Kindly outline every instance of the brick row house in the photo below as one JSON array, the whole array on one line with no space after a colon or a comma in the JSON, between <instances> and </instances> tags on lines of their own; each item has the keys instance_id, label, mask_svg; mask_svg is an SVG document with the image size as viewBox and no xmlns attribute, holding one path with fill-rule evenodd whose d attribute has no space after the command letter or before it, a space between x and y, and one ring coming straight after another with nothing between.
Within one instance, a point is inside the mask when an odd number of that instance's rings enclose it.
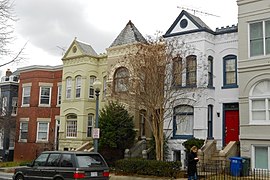
<instances>
[{"instance_id":1,"label":"brick row house","mask_svg":"<svg viewBox=\"0 0 270 180\"><path fill-rule=\"evenodd\" d=\"M30 66L26 67L20 68L17 71L20 78L18 92L18 110L16 124L16 131L14 155L14 161L31 160L45 150L53 150L58 149L58 128L60 117L61 90L62 76L62 66Z\"/></svg>"}]
</instances>

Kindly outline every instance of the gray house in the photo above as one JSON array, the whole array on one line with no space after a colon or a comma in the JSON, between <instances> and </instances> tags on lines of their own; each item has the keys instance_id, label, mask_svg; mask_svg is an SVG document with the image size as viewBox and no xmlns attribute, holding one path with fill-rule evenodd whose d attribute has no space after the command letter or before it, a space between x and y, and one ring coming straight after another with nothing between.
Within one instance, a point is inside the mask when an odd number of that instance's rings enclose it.
<instances>
[{"instance_id":1,"label":"gray house","mask_svg":"<svg viewBox=\"0 0 270 180\"><path fill-rule=\"evenodd\" d=\"M238 0L238 17L239 21L238 26L238 47L239 51L238 58L239 88L240 92L239 97L240 119L240 147L241 156L243 156L251 158L251 167L259 169L270 169L270 91L270 7L270 0Z\"/></svg>"}]
</instances>

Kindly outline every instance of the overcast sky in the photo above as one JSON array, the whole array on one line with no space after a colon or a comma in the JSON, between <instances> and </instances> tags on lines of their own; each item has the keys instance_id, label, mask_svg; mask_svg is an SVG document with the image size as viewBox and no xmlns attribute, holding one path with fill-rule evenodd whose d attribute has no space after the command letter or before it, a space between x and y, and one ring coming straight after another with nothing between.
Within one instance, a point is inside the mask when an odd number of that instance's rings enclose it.
<instances>
[{"instance_id":1,"label":"overcast sky","mask_svg":"<svg viewBox=\"0 0 270 180\"><path fill-rule=\"evenodd\" d=\"M165 33L180 13L182 9L177 7L182 7L197 10L204 13L195 12L195 15L201 18L208 26L214 30L218 27L237 24L237 5L236 0L15 0L15 12L19 20L15 23L15 28L17 40L13 43L14 49L22 47L24 43L28 41L24 54L27 59L19 64L14 64L3 67L2 70L10 69L15 70L19 67L31 65L58 65L62 64L61 58L64 52L75 38L91 45L97 53L104 53L109 46L125 26L130 19L138 29L144 36L148 35L152 35L158 30ZM206 14L218 15L218 17Z\"/></svg>"}]
</instances>

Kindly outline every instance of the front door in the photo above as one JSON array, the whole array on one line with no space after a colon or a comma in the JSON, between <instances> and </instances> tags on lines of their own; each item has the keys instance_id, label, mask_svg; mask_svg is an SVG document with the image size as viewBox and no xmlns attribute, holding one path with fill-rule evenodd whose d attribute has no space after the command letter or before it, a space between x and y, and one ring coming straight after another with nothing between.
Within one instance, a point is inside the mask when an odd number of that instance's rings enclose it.
<instances>
[{"instance_id":1,"label":"front door","mask_svg":"<svg viewBox=\"0 0 270 180\"><path fill-rule=\"evenodd\" d=\"M239 110L237 109L225 109L224 113L225 125L224 129L225 139L225 145L226 145L231 141L239 141Z\"/></svg>"}]
</instances>

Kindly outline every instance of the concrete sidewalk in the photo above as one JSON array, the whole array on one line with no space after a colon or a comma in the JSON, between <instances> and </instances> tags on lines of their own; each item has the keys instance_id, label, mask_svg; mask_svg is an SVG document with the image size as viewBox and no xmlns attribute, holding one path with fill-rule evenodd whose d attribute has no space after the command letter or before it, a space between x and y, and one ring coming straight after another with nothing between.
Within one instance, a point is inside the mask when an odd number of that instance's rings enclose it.
<instances>
[{"instance_id":1,"label":"concrete sidewalk","mask_svg":"<svg viewBox=\"0 0 270 180\"><path fill-rule=\"evenodd\" d=\"M114 173L110 173L110 180L185 180L188 178L176 178L178 179L171 178L161 177L157 177L149 176L151 177L141 176L127 176L115 175ZM0 172L8 173L12 174L14 173L14 169L18 167L1 167L0 170ZM22 167L21 165L20 167Z\"/></svg>"}]
</instances>

